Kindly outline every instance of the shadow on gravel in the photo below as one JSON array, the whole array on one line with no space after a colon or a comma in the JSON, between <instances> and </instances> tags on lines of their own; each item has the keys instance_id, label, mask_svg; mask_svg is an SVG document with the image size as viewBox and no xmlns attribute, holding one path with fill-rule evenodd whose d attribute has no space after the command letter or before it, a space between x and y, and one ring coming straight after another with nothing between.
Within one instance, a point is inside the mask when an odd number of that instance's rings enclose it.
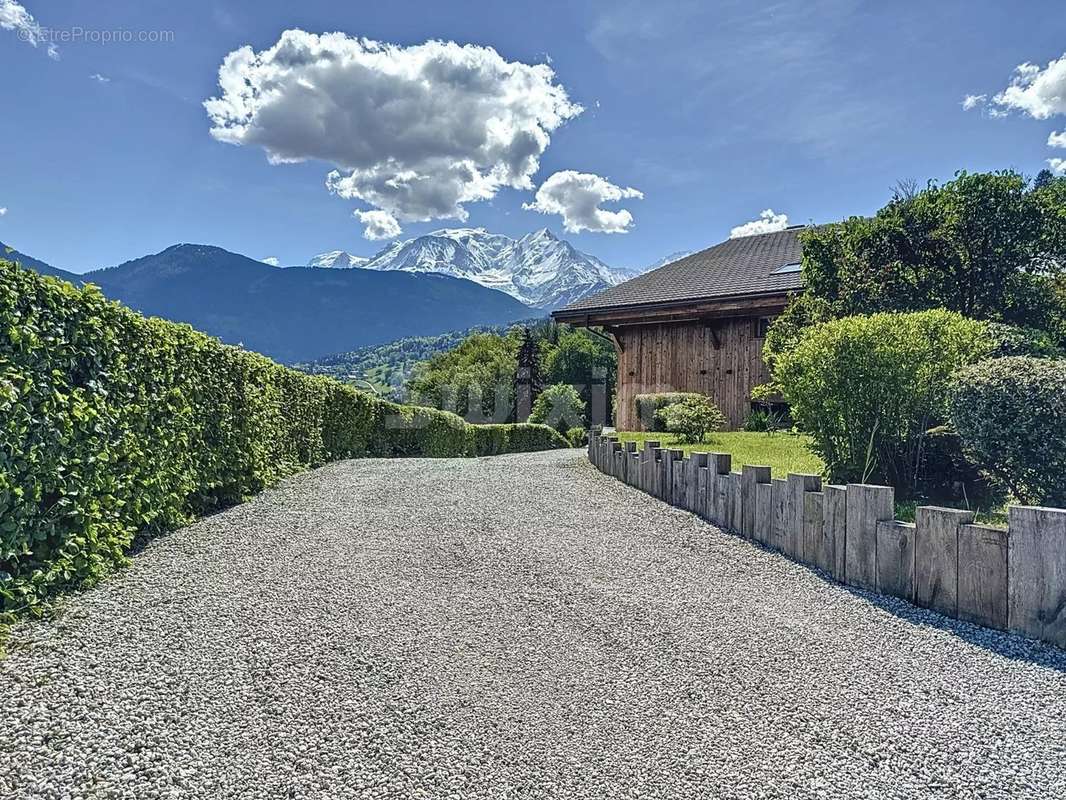
<instances>
[{"instance_id":1,"label":"shadow on gravel","mask_svg":"<svg viewBox=\"0 0 1066 800\"><path fill-rule=\"evenodd\" d=\"M952 634L970 643L1012 660L1023 661L1066 674L1066 652L1050 644L1027 638L1019 635L991 629L947 617L933 611L915 606L904 600L877 594L841 584L828 578L821 572L814 570L822 579L834 583L852 594L912 624L935 628Z\"/></svg>"}]
</instances>

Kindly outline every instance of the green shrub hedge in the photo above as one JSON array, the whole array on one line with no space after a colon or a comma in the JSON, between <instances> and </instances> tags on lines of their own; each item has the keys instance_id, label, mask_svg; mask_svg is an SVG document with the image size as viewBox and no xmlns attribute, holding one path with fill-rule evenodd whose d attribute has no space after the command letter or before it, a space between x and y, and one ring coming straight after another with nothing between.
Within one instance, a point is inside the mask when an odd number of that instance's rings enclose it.
<instances>
[{"instance_id":1,"label":"green shrub hedge","mask_svg":"<svg viewBox=\"0 0 1066 800\"><path fill-rule=\"evenodd\" d=\"M951 384L949 404L951 421L967 449L979 464L1012 491L1020 501L1066 508L1066 360L1023 357L1009 357L984 361L959 371Z\"/></svg>"},{"instance_id":2,"label":"green shrub hedge","mask_svg":"<svg viewBox=\"0 0 1066 800\"><path fill-rule=\"evenodd\" d=\"M912 313L890 313L849 317L813 326L802 333L794 347L778 356L773 378L790 404L795 423L812 437L812 450L825 461L830 479L835 482L873 482L893 485L904 499L921 492L926 432L946 421L948 386L953 371L981 359L990 346L987 325L948 311L937 310Z\"/></svg>"},{"instance_id":3,"label":"green shrub hedge","mask_svg":"<svg viewBox=\"0 0 1066 800\"><path fill-rule=\"evenodd\" d=\"M708 432L720 430L726 425L726 419L717 406L707 397L696 395L665 406L656 413L656 418L664 430L678 435L680 443L701 443Z\"/></svg>"},{"instance_id":4,"label":"green shrub hedge","mask_svg":"<svg viewBox=\"0 0 1066 800\"><path fill-rule=\"evenodd\" d=\"M634 398L635 409L638 419L645 430L653 432L664 432L662 424L657 414L659 410L669 405L685 400L703 398L704 396L698 393L684 392L664 392L658 393L637 394Z\"/></svg>"},{"instance_id":5,"label":"green shrub hedge","mask_svg":"<svg viewBox=\"0 0 1066 800\"><path fill-rule=\"evenodd\" d=\"M557 383L548 386L540 392L533 404L529 418L530 422L549 425L564 435L572 427L585 427L586 404L578 392L572 385Z\"/></svg>"},{"instance_id":6,"label":"green shrub hedge","mask_svg":"<svg viewBox=\"0 0 1066 800\"><path fill-rule=\"evenodd\" d=\"M486 433L448 412L394 405L325 377L310 376L279 365L262 356L220 343L188 326L142 316L104 298L95 287L80 288L0 261L0 609L23 609L57 588L89 584L121 564L134 535L169 530L203 513L232 504L297 471L335 459L366 456L452 456L565 447L567 442L552 429L536 425L496 426Z\"/></svg>"}]
</instances>

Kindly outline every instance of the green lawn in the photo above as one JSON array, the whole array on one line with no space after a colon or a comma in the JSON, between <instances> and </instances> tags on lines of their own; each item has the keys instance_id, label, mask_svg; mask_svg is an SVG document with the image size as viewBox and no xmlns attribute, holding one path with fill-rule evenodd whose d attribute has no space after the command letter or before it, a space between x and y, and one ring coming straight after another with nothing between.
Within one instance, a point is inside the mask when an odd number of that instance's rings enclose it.
<instances>
[{"instance_id":1,"label":"green lawn","mask_svg":"<svg viewBox=\"0 0 1066 800\"><path fill-rule=\"evenodd\" d=\"M824 463L807 449L808 437L784 432L766 433L740 432L722 432L709 435L704 443L696 445L678 444L674 435L662 433L619 432L615 434L622 441L633 441L658 440L663 446L684 450L687 456L691 451L731 453L733 469L738 471L742 465L770 465L774 477L785 478L789 472L807 474L823 474Z\"/></svg>"},{"instance_id":2,"label":"green lawn","mask_svg":"<svg viewBox=\"0 0 1066 800\"><path fill-rule=\"evenodd\" d=\"M807 450L808 436L781 432L772 433L723 432L710 435L705 443L697 445L677 444L675 435L663 433L617 432L613 435L624 441L658 440L663 446L684 450L687 456L691 451L731 453L733 470L738 471L742 465L770 465L774 478L785 478L789 472L804 474L824 474L824 464L818 457ZM950 507L964 507L963 503L939 501L902 501L896 504L895 516L898 520L913 522L917 504L946 505ZM1005 526L1007 522L1006 506L988 509L984 508L975 509L977 523Z\"/></svg>"}]
</instances>

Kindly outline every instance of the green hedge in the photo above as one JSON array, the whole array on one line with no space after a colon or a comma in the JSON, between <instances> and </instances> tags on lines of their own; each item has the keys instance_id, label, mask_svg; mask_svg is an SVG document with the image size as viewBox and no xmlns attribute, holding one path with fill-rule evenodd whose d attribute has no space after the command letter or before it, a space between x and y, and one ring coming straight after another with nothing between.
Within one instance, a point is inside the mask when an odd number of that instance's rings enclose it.
<instances>
[{"instance_id":1,"label":"green hedge","mask_svg":"<svg viewBox=\"0 0 1066 800\"><path fill-rule=\"evenodd\" d=\"M665 392L657 393L638 394L634 398L635 410L638 418L645 431L663 432L663 428L657 414L659 410L669 405L685 400L702 399L704 395L688 392Z\"/></svg>"},{"instance_id":2,"label":"green hedge","mask_svg":"<svg viewBox=\"0 0 1066 800\"><path fill-rule=\"evenodd\" d=\"M1066 507L1066 360L1023 357L1010 357L984 361L959 371L952 381L949 404L951 421L969 452L979 465L1009 488L1024 503Z\"/></svg>"},{"instance_id":3,"label":"green hedge","mask_svg":"<svg viewBox=\"0 0 1066 800\"><path fill-rule=\"evenodd\" d=\"M393 405L326 377L310 376L279 365L262 356L226 345L185 325L146 318L104 298L95 287L81 288L0 262L0 609L22 609L58 588L90 584L122 563L134 535L169 530L209 511L238 502L292 473L336 459L366 456L449 456L566 447L565 439L545 426L491 426L507 430L483 433L452 413Z\"/></svg>"},{"instance_id":4,"label":"green hedge","mask_svg":"<svg viewBox=\"0 0 1066 800\"><path fill-rule=\"evenodd\" d=\"M924 491L922 470L928 438L926 432L946 421L948 386L953 371L981 359L990 348L987 325L948 311L938 310L912 313L887 313L844 318L806 328L793 347L777 357L773 377L789 403L797 426L812 437L811 449L824 460L831 482L851 482L883 483L894 486L902 499L912 497Z\"/></svg>"}]
</instances>

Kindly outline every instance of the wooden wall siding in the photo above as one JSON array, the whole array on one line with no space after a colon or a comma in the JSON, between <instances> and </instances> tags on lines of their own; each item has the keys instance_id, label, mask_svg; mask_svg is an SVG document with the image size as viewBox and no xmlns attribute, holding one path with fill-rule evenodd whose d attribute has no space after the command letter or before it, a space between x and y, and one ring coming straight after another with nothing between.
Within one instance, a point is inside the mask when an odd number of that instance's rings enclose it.
<instances>
[{"instance_id":1,"label":"wooden wall siding","mask_svg":"<svg viewBox=\"0 0 1066 800\"><path fill-rule=\"evenodd\" d=\"M733 317L706 322L689 322L628 326L615 330L621 346L618 364L618 407L616 426L624 430L642 430L633 404L636 394L675 391L690 391L708 395L721 409L731 429L742 428L749 411L751 388L770 379L762 358L762 339L755 339L755 319L751 317ZM716 349L711 325L720 345Z\"/></svg>"}]
</instances>

